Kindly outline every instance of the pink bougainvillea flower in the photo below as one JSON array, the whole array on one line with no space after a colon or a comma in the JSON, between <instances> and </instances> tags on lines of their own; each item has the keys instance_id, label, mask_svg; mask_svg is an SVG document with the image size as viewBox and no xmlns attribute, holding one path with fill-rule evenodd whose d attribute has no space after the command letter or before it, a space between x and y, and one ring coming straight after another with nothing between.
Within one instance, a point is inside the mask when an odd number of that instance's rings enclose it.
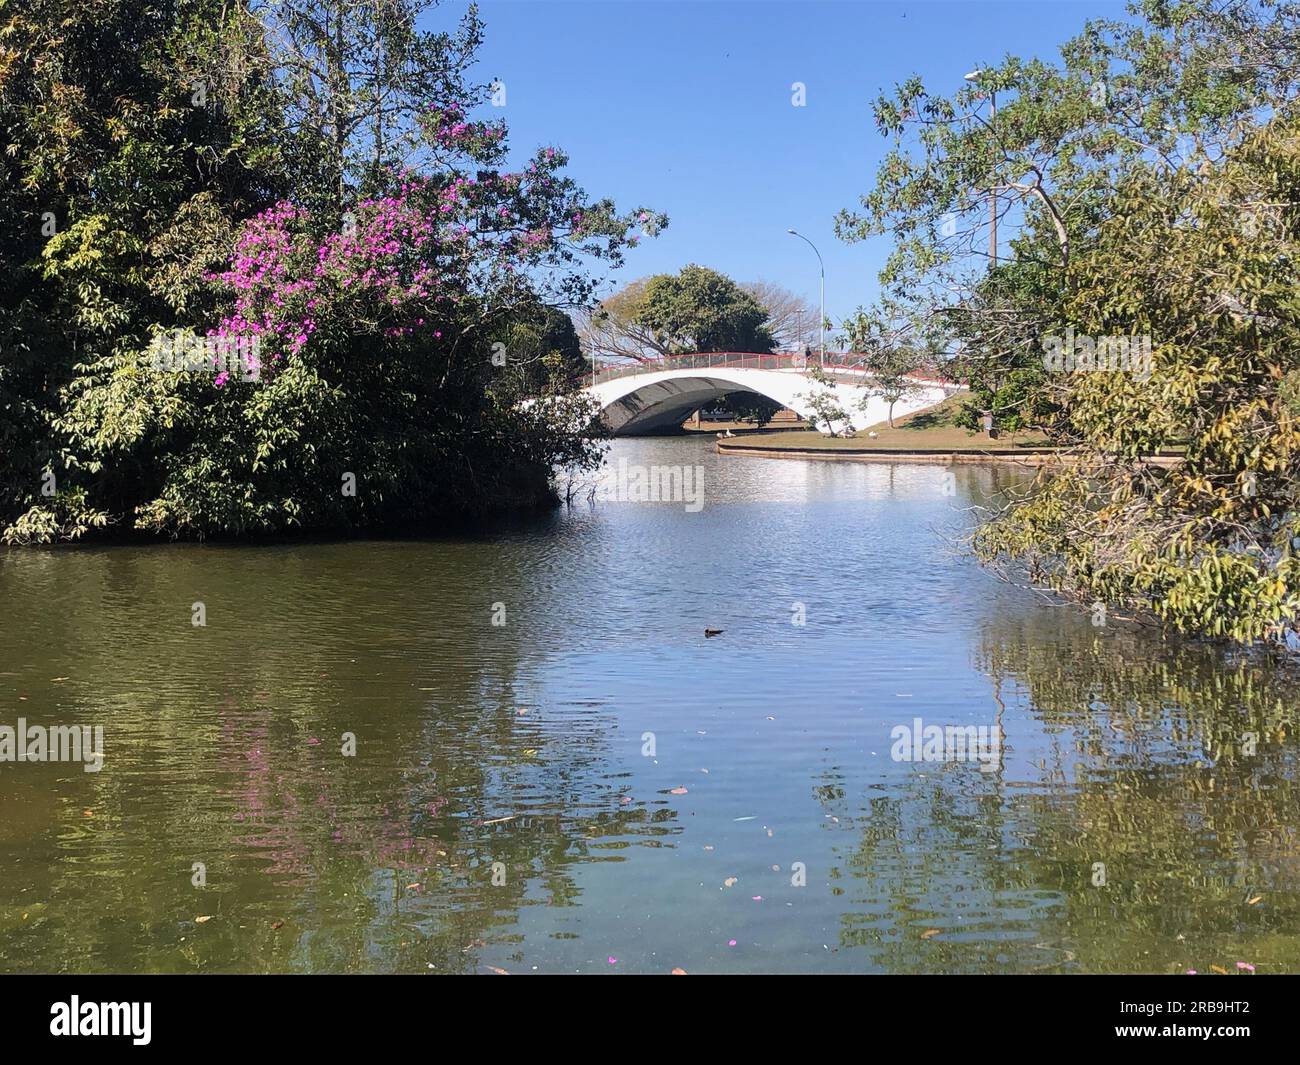
<instances>
[{"instance_id":1,"label":"pink bougainvillea flower","mask_svg":"<svg viewBox=\"0 0 1300 1065\"><path fill-rule=\"evenodd\" d=\"M474 178L458 176L452 167L430 177L394 167L391 193L357 202L336 231L320 236L320 223L305 210L283 201L261 212L242 226L228 268L207 278L225 285L234 297L229 312L210 333L218 342L257 339L263 351L257 365L263 382L283 368L287 359L311 357L319 330L336 337L366 323L374 336L397 339L448 316L433 313L438 302L461 303L458 294L474 287L488 288L496 276L513 276L545 262L557 249L555 226L567 217L573 220L567 238L591 240L592 234L577 231L586 222L583 202L577 194L556 198L553 168L565 162L562 153L545 148L524 174L496 172L484 160L501 157L505 128L467 119L462 109L432 108L421 117L426 135L439 147L483 164ZM624 234L609 237L612 251ZM642 210L641 221L651 221L653 215ZM217 386L224 386L230 377L221 375ZM479 228L481 218L496 220Z\"/></svg>"}]
</instances>

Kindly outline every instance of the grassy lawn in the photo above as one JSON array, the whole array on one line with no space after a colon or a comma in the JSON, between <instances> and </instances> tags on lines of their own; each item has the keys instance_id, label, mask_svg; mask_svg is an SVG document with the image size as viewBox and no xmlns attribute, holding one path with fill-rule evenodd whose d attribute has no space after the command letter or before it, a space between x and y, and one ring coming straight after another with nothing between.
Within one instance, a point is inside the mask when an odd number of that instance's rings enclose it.
<instances>
[{"instance_id":1,"label":"grassy lawn","mask_svg":"<svg viewBox=\"0 0 1300 1065\"><path fill-rule=\"evenodd\" d=\"M744 447L780 449L789 448L843 449L901 451L980 451L1013 449L1040 450L1050 447L1046 437L1038 432L1000 433L997 439L991 440L982 433L970 431L955 424L964 397L958 394L932 407L904 416L897 417L892 430L885 421L860 431L850 437L830 437L814 430L804 430L764 434L743 439ZM873 439L868 434L872 432L879 434Z\"/></svg>"}]
</instances>

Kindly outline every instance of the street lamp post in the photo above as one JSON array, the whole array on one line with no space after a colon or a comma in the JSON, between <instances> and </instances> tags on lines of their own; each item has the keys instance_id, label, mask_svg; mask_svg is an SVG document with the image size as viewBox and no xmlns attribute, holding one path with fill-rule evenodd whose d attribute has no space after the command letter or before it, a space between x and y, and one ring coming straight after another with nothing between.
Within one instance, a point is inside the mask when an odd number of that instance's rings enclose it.
<instances>
[{"instance_id":1,"label":"street lamp post","mask_svg":"<svg viewBox=\"0 0 1300 1065\"><path fill-rule=\"evenodd\" d=\"M820 283L819 349L821 366L825 368L824 327L825 323L824 302L824 264L819 252L811 240L791 228L787 232L805 241L814 251L819 261Z\"/></svg>"},{"instance_id":2,"label":"street lamp post","mask_svg":"<svg viewBox=\"0 0 1300 1065\"><path fill-rule=\"evenodd\" d=\"M997 206L996 183L992 183L990 189L990 236L989 247L990 269L997 265L998 252L997 239ZM995 90L990 90L990 127L995 129L996 109L996 94ZM964 80L974 83L979 81L985 71L980 68L964 75Z\"/></svg>"}]
</instances>

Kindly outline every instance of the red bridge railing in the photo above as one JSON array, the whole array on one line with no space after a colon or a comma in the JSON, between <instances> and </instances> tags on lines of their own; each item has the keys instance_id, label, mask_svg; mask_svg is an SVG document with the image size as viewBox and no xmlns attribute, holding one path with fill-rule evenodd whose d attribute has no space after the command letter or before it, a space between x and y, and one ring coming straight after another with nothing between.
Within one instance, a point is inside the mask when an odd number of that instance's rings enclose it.
<instances>
[{"instance_id":1,"label":"red bridge railing","mask_svg":"<svg viewBox=\"0 0 1300 1065\"><path fill-rule=\"evenodd\" d=\"M737 368L775 370L800 370L822 365L831 376L863 375L867 373L864 354L853 352L826 352L823 361L821 354L722 352L711 352L669 356L653 360L600 367L591 374L590 383L594 385L623 377L681 369ZM956 388L958 383L934 375L918 373L909 376L935 384Z\"/></svg>"}]
</instances>

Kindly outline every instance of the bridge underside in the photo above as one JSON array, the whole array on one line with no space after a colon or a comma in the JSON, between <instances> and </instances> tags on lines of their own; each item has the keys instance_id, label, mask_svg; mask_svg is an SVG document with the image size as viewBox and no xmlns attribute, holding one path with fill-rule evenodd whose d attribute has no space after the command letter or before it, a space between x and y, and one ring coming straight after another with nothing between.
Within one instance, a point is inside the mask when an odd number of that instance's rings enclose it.
<instances>
[{"instance_id":1,"label":"bridge underside","mask_svg":"<svg viewBox=\"0 0 1300 1065\"><path fill-rule=\"evenodd\" d=\"M605 408L604 418L616 435L625 436L664 433L676 428L695 411L712 404L727 394L741 392L762 393L734 382L705 377L688 377L661 381L643 386L636 391L615 401ZM768 396L775 402L784 404L781 400Z\"/></svg>"}]
</instances>

